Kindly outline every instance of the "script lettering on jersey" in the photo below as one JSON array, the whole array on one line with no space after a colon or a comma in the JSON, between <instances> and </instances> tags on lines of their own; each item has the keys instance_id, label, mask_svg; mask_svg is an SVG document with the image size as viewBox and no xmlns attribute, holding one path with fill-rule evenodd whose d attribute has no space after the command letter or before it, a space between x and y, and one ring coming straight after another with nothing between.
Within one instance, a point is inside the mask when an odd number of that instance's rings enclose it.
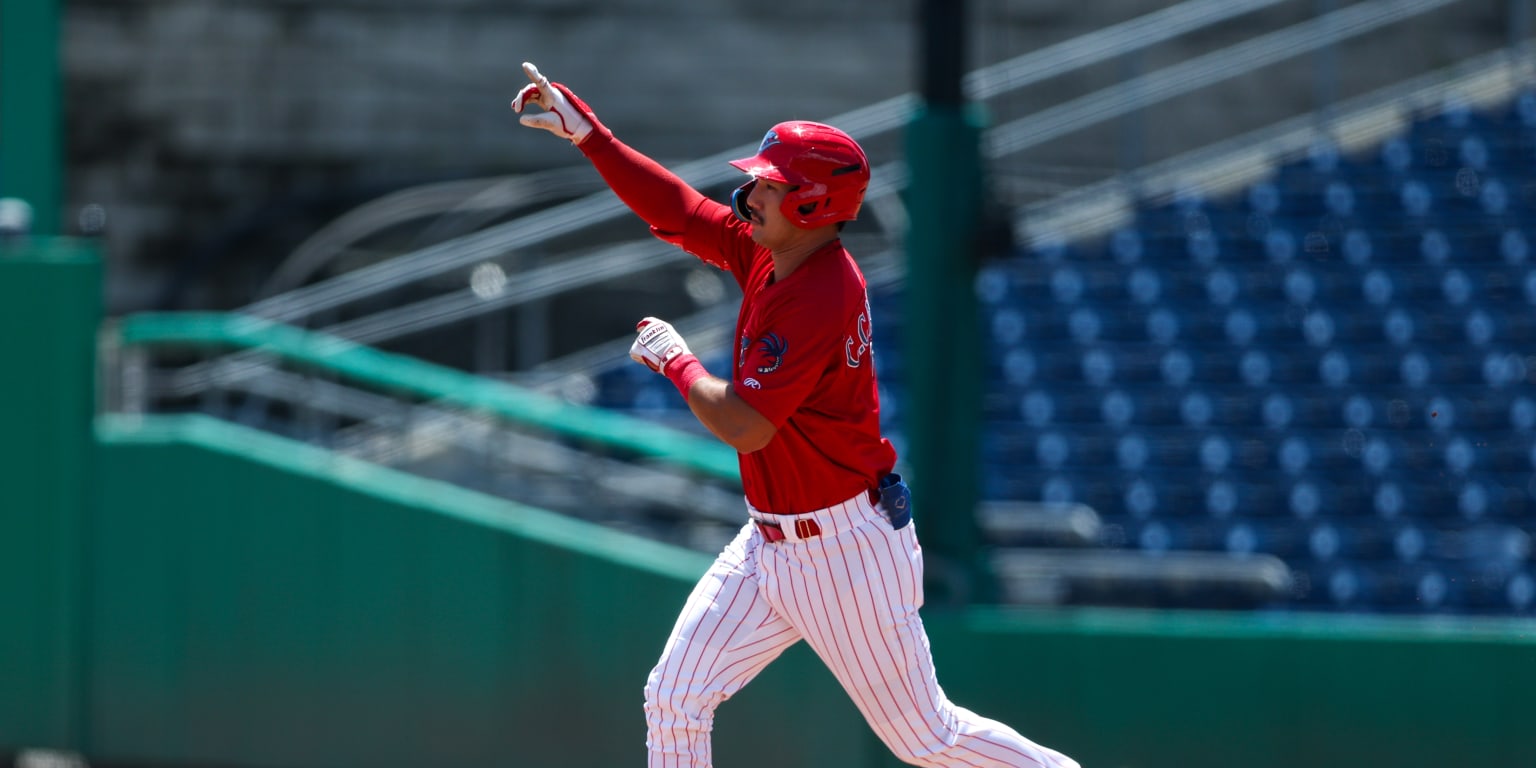
<instances>
[{"instance_id":1,"label":"script lettering on jersey","mask_svg":"<svg viewBox=\"0 0 1536 768\"><path fill-rule=\"evenodd\" d=\"M863 358L872 347L872 329L871 325L869 303L866 296L863 312L856 319L854 332L845 337L845 346L846 362L849 367L858 367L862 364Z\"/></svg>"}]
</instances>

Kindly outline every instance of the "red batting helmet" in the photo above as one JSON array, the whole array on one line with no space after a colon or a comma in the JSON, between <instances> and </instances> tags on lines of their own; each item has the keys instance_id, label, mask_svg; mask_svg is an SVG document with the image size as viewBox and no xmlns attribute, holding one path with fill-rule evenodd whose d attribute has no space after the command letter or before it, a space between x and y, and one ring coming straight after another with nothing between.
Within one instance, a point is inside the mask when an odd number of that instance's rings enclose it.
<instances>
[{"instance_id":1,"label":"red batting helmet","mask_svg":"<svg viewBox=\"0 0 1536 768\"><path fill-rule=\"evenodd\" d=\"M849 135L829 125L806 121L789 121L777 124L767 132L755 156L732 161L730 165L754 177L732 194L732 206L739 218L750 220L745 200L758 179L766 179L794 185L795 189L785 196L781 208L784 215L797 226L808 229L856 218L870 179L870 171L865 153Z\"/></svg>"}]
</instances>

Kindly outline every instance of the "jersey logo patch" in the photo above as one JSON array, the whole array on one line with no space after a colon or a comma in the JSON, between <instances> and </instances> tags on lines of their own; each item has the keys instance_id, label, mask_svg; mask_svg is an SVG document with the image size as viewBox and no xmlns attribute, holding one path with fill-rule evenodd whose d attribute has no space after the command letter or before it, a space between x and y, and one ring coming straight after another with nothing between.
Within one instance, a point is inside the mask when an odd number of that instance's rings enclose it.
<instances>
[{"instance_id":1,"label":"jersey logo patch","mask_svg":"<svg viewBox=\"0 0 1536 768\"><path fill-rule=\"evenodd\" d=\"M774 333L769 333L758 340L758 348L766 357L766 365L758 367L756 371L760 374L767 374L778 370L782 364L784 356L787 351L787 344L782 337Z\"/></svg>"},{"instance_id":2,"label":"jersey logo patch","mask_svg":"<svg viewBox=\"0 0 1536 768\"><path fill-rule=\"evenodd\" d=\"M759 390L763 387L760 382L754 378L748 377L742 381L744 386L754 390Z\"/></svg>"}]
</instances>

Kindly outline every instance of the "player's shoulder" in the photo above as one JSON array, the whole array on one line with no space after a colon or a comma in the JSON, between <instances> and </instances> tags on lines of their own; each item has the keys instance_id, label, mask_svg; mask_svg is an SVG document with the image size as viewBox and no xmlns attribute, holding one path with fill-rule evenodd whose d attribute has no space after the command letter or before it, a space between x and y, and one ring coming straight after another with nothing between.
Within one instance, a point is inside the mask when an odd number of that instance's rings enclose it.
<instances>
[{"instance_id":1,"label":"player's shoulder","mask_svg":"<svg viewBox=\"0 0 1536 768\"><path fill-rule=\"evenodd\" d=\"M789 280L768 302L776 315L791 315L820 323L837 323L853 309L864 305L865 285L863 276L847 252L837 244L814 255L799 266Z\"/></svg>"},{"instance_id":2,"label":"player's shoulder","mask_svg":"<svg viewBox=\"0 0 1536 768\"><path fill-rule=\"evenodd\" d=\"M810 288L806 293L814 295L817 300L841 304L847 301L862 302L865 289L865 279L854 258L839 242L810 262L813 279L808 281Z\"/></svg>"}]
</instances>

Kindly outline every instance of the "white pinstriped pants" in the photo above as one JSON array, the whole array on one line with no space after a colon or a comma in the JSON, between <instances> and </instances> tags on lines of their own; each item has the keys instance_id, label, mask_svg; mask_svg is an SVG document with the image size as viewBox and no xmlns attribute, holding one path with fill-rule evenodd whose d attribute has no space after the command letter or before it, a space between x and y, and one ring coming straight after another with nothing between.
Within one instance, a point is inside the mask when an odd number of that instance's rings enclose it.
<instances>
[{"instance_id":1,"label":"white pinstriped pants","mask_svg":"<svg viewBox=\"0 0 1536 768\"><path fill-rule=\"evenodd\" d=\"M928 641L918 610L922 602L922 553L912 524L897 532L863 494L846 502L802 516L770 515L752 511L753 518L780 523L790 539L770 544L750 521L719 556L688 599L644 690L649 768L707 768L712 765L711 734L715 709L794 643L803 638L832 672L883 743L901 760L919 766L1078 768L1074 760L1027 739L1011 728L950 703L937 682ZM821 535L798 540L795 519L815 518Z\"/></svg>"}]
</instances>

